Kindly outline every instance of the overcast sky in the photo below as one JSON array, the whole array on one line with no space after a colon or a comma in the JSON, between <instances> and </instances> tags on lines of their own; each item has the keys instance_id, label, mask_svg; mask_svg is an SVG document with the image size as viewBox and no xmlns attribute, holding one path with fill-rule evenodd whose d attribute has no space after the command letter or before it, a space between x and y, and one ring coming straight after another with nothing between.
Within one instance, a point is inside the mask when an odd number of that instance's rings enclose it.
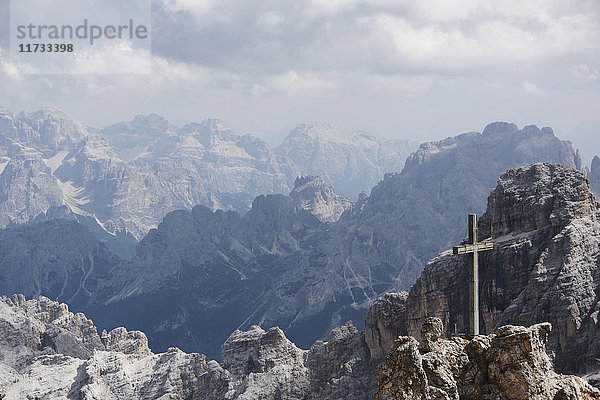
<instances>
[{"instance_id":1,"label":"overcast sky","mask_svg":"<svg viewBox=\"0 0 600 400\"><path fill-rule=\"evenodd\" d=\"M177 124L218 117L240 133L251 133L277 144L297 123L318 121L331 122L344 131L363 129L382 137L396 137L422 141L442 138L468 131L481 131L488 122L502 120L524 125L552 126L559 137L573 140L588 161L593 153L600 153L600 2L596 0L504 0L421 0L417 1L341 0L254 1L242 0L153 0L152 75L26 75L4 57L0 69L0 104L14 112L29 111L51 104L98 128L120 120L130 120L135 114L155 112ZM6 56L6 20L0 30L0 46ZM0 11L6 15L6 1L0 0Z\"/></svg>"}]
</instances>

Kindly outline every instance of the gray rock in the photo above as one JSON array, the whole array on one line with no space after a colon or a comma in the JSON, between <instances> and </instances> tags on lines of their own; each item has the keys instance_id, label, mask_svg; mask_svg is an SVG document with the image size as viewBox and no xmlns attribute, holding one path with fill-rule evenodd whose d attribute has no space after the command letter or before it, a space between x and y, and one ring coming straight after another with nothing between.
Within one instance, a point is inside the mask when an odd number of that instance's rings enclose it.
<instances>
[{"instance_id":1,"label":"gray rock","mask_svg":"<svg viewBox=\"0 0 600 400\"><path fill-rule=\"evenodd\" d=\"M334 189L324 184L322 177L302 176L296 179L294 187L289 196L298 202L298 206L303 209L309 211L320 220L326 222L334 222L338 220L345 211L351 208L352 204L349 200L335 193Z\"/></svg>"},{"instance_id":2,"label":"gray rock","mask_svg":"<svg viewBox=\"0 0 600 400\"><path fill-rule=\"evenodd\" d=\"M397 339L389 355L377 371L377 388L372 399L378 400L399 399L419 399L428 400L439 399L490 400L494 399L519 400L534 399L538 400L553 399L600 399L600 391L594 388L579 377L560 375L554 372L551 361L545 350L546 337L551 328L550 323L542 323L527 328L520 326L504 326L498 329L495 335L474 337L470 341L456 337L449 339L438 338L425 354L419 354L417 340L408 336L402 336ZM428 325L439 326L442 320L428 320ZM428 332L429 326L422 329Z\"/></svg>"},{"instance_id":3,"label":"gray rock","mask_svg":"<svg viewBox=\"0 0 600 400\"><path fill-rule=\"evenodd\" d=\"M0 394L9 398L67 398L104 399L108 398L233 400L252 399L308 400L353 398L359 400L370 400L374 384L374 376L368 360L368 353L362 334L350 323L332 332L330 342L317 344L309 351L300 349L287 339L282 331L275 327L265 331L256 326L247 331L235 331L223 346L223 364L206 360L205 356L193 353L187 354L173 347L163 354L155 354L148 350L145 335L141 332L129 332L123 328L117 328L109 333L103 332L101 342L91 321L81 314L70 313L66 305L50 301L46 298L26 301L23 295L16 295L11 298L0 297ZM67 341L61 337L69 333Z\"/></svg>"},{"instance_id":4,"label":"gray rock","mask_svg":"<svg viewBox=\"0 0 600 400\"><path fill-rule=\"evenodd\" d=\"M597 362L599 337L596 329L598 273L600 254L600 205L589 189L589 184L582 173L566 166L543 163L527 167L512 169L503 174L488 199L488 209L479 221L479 238L495 242L494 251L480 253L480 315L482 332L489 333L504 325L520 325L548 321L556 328L548 336L548 348L558 371L579 374L592 373L600 368ZM468 282L465 258L446 251L430 261L410 292L406 301L402 301L404 325L409 335L418 336L424 316L435 316L441 319L446 327L444 335L454 331L466 332L468 325Z\"/></svg>"},{"instance_id":5,"label":"gray rock","mask_svg":"<svg viewBox=\"0 0 600 400\"><path fill-rule=\"evenodd\" d=\"M407 335L405 320L404 318L406 313L405 304L408 292L401 292L399 293L390 293L386 294L375 302L369 309L365 317L364 323L365 331L365 340L370 352L371 358L375 364L379 364L388 354L394 342L397 337Z\"/></svg>"},{"instance_id":6,"label":"gray rock","mask_svg":"<svg viewBox=\"0 0 600 400\"><path fill-rule=\"evenodd\" d=\"M357 330L352 323L348 323L339 328L332 330L328 341L324 343L319 341L313 345L307 355L306 364L309 370L311 398L328 400L343 399L371 399L375 382L374 376L375 370L371 362L369 352L365 342L363 332Z\"/></svg>"}]
</instances>

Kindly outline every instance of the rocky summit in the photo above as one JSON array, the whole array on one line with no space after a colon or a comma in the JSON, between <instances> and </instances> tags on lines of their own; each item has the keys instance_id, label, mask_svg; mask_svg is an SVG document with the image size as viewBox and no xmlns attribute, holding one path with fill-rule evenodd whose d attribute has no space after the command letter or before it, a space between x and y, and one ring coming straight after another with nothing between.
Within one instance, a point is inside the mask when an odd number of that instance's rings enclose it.
<instances>
[{"instance_id":1,"label":"rocky summit","mask_svg":"<svg viewBox=\"0 0 600 400\"><path fill-rule=\"evenodd\" d=\"M118 328L99 335L93 323L81 313L73 314L67 306L42 297L36 300L27 300L21 295L0 298L0 399L43 398L61 398L94 400L117 399L254 400L370 400L406 399L415 400L452 399L485 400L600 399L600 392L580 378L556 374L545 350L545 339L552 326L548 322L530 327L503 326L492 335L482 335L469 340L459 337L442 339L442 321L431 317L423 323L419 342L413 337L402 336L395 339L390 352L380 364L371 358L365 336L350 323L332 331L327 342L317 342L308 350L298 349L277 326L266 331L255 325L246 331L234 331L223 346L223 360L221 364L197 353L187 354L174 347L161 354L150 352L145 334Z\"/></svg>"},{"instance_id":2,"label":"rocky summit","mask_svg":"<svg viewBox=\"0 0 600 400\"><path fill-rule=\"evenodd\" d=\"M377 371L377 386L373 400L434 400L438 399L467 400L519 400L600 399L600 391L579 377L560 375L554 372L551 361L545 350L546 337L551 328L550 323L542 323L528 327L506 325L498 328L494 334L477 336L471 339L456 337L446 339L439 337L443 330L441 320L429 317L423 324L421 345L414 337L402 336L395 340L390 353Z\"/></svg>"},{"instance_id":3,"label":"rocky summit","mask_svg":"<svg viewBox=\"0 0 600 400\"><path fill-rule=\"evenodd\" d=\"M487 211L481 216L478 226L480 240L494 241L494 250L481 253L479 257L481 331L491 333L505 325L524 325L549 321L554 328L548 334L548 351L557 369L562 372L588 374L591 381L596 382L595 374L600 369L598 348L600 338L597 327L600 250L600 205L590 190L589 182L582 173L564 165L543 163L509 170L501 176L496 187L489 196ZM444 323L444 336L454 332L466 332L468 325L468 277L465 257L446 251L431 260L408 294L384 297L373 310L373 316L383 315L390 310L398 310L394 321L382 325L373 317L366 327L366 337L382 337L380 354L390 347L390 334L417 335L425 317L439 317Z\"/></svg>"},{"instance_id":4,"label":"rocky summit","mask_svg":"<svg viewBox=\"0 0 600 400\"><path fill-rule=\"evenodd\" d=\"M0 298L0 399L49 398L86 399L90 400L127 399L250 400L369 399L374 387L373 372L362 333L350 323L332 332L329 341L316 343L310 350L301 350L288 340L279 328L272 328L266 331L255 325L245 332L235 331L223 345L223 364L208 360L204 355L185 353L174 347L161 354L154 354L149 350L146 336L141 332L117 328L99 335L93 323L81 313L73 314L67 306L42 297L36 300L27 300L20 294Z\"/></svg>"}]
</instances>

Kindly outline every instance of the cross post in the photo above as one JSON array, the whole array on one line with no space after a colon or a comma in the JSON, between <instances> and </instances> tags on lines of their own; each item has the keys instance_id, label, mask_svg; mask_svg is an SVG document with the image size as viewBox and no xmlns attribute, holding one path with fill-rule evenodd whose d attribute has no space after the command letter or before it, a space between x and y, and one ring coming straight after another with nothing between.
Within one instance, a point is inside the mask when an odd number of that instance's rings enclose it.
<instances>
[{"instance_id":1,"label":"cross post","mask_svg":"<svg viewBox=\"0 0 600 400\"><path fill-rule=\"evenodd\" d=\"M493 249L493 242L487 242L477 243L477 214L468 214L468 226L469 228L467 244L453 247L453 254L467 254L468 259L469 273L469 334L472 336L479 335L479 298L478 294L479 290L478 285L478 252Z\"/></svg>"}]
</instances>

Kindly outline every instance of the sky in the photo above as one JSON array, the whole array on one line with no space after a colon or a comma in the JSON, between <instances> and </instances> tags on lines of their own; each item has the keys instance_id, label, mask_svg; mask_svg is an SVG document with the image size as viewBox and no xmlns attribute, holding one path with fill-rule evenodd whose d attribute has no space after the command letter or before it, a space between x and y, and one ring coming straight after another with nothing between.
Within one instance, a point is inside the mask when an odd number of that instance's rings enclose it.
<instances>
[{"instance_id":1,"label":"sky","mask_svg":"<svg viewBox=\"0 0 600 400\"><path fill-rule=\"evenodd\" d=\"M344 132L363 129L377 136L422 141L435 140L469 131L482 131L487 123L498 120L513 122L520 127L531 124L552 127L558 137L572 140L588 164L593 154L600 154L600 2L596 0L454 0L385 1L377 0L152 0L151 74L98 75L94 74L51 75L31 74L8 58L8 0L0 0L0 105L14 112L31 111L44 106L55 106L94 127L101 127L142 114L154 112L177 124L217 117L239 133L250 133L277 145L293 127L304 122L330 122ZM70 9L59 10L67 17Z\"/></svg>"}]
</instances>

